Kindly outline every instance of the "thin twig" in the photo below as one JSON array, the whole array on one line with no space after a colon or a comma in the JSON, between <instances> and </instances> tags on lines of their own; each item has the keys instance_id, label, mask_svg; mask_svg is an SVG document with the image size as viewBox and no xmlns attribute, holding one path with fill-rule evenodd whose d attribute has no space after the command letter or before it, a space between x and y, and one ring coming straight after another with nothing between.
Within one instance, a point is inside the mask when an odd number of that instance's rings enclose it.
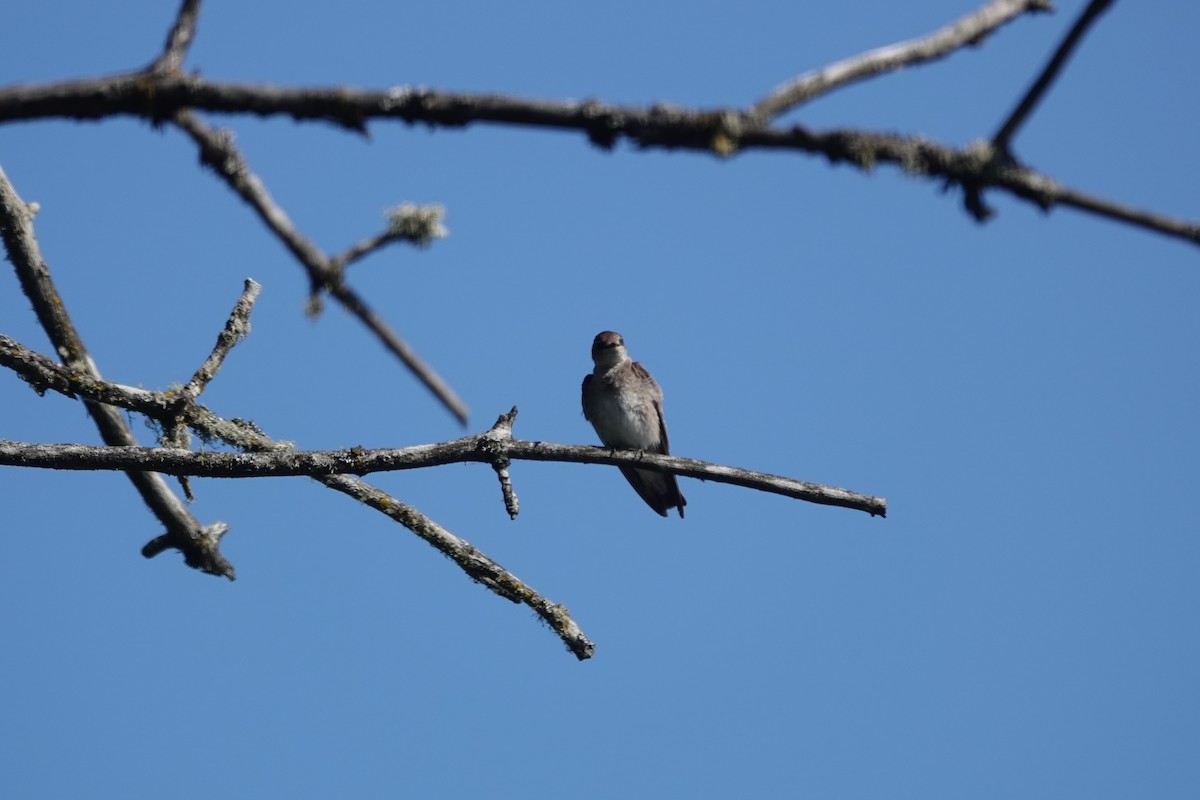
<instances>
[{"instance_id":1,"label":"thin twig","mask_svg":"<svg viewBox=\"0 0 1200 800\"><path fill-rule=\"evenodd\" d=\"M778 87L748 110L748 116L762 122L767 122L821 94L875 75L942 58L967 45L977 45L997 28L1027 12L1048 11L1051 7L1048 0L993 0L976 11L924 37L875 49L802 75Z\"/></svg>"},{"instance_id":2,"label":"thin twig","mask_svg":"<svg viewBox=\"0 0 1200 800\"><path fill-rule=\"evenodd\" d=\"M9 258L41 324L70 373L100 382L100 373L84 345L50 276L48 265L41 253L33 231L32 215L9 181L4 171L0 168L0 230ZM126 473L147 506L167 531L166 535L177 541L189 564L207 573L235 579L235 570L216 546L221 535L214 532L220 527L222 535L227 526L220 522L205 527L189 512L159 474L132 469ZM103 441L109 446L134 446L138 444L120 411L102 402L85 402L85 407L96 425Z\"/></svg>"},{"instance_id":3,"label":"thin twig","mask_svg":"<svg viewBox=\"0 0 1200 800\"><path fill-rule=\"evenodd\" d=\"M216 375L231 349L250 332L250 314L261 287L257 282L247 278L243 293L232 311L209 356L185 386L181 388L180 395L189 400L195 400ZM179 419L164 423L160 444L167 447L190 448L189 429ZM188 502L194 502L195 498L188 476L176 476Z\"/></svg>"},{"instance_id":4,"label":"thin twig","mask_svg":"<svg viewBox=\"0 0 1200 800\"><path fill-rule=\"evenodd\" d=\"M515 406L508 412L500 415L491 429L483 435L482 441L485 447L494 442L501 444L491 461L491 465L497 475L501 488L505 508L511 519L516 519L519 513L519 502L511 478L509 470L511 460L502 452L506 445L512 442L512 427L518 412Z\"/></svg>"},{"instance_id":5,"label":"thin twig","mask_svg":"<svg viewBox=\"0 0 1200 800\"><path fill-rule=\"evenodd\" d=\"M219 370L225 358L235 345L250 334L250 314L261 289L261 285L249 277L245 282L245 287L243 293L235 305L212 351L205 361L181 391L190 399L196 399Z\"/></svg>"},{"instance_id":6,"label":"thin twig","mask_svg":"<svg viewBox=\"0 0 1200 800\"><path fill-rule=\"evenodd\" d=\"M1057 77L1074 49L1079 43L1087 30L1111 4L1113 0L1092 0L1079 17L1039 76L992 139L993 144L999 151L1009 152L1012 138L1028 116Z\"/></svg>"},{"instance_id":7,"label":"thin twig","mask_svg":"<svg viewBox=\"0 0 1200 800\"><path fill-rule=\"evenodd\" d=\"M163 51L149 67L150 72L162 74L175 74L181 70L183 61L194 37L201 4L201 0L183 0L175 22L169 34Z\"/></svg>"},{"instance_id":8,"label":"thin twig","mask_svg":"<svg viewBox=\"0 0 1200 800\"><path fill-rule=\"evenodd\" d=\"M501 486L502 496L506 510L511 519L516 519L519 513L519 500L516 495L511 479L509 468L510 462L506 459L497 459L492 465L497 474Z\"/></svg>"},{"instance_id":9,"label":"thin twig","mask_svg":"<svg viewBox=\"0 0 1200 800\"><path fill-rule=\"evenodd\" d=\"M403 204L388 211L389 225L387 230L352 246L342 253L330 259L331 268L339 272L350 264L393 242L406 241L421 247L427 246L435 239L444 237L447 233L442 223L445 212L443 207L437 205L419 206L412 204Z\"/></svg>"},{"instance_id":10,"label":"thin twig","mask_svg":"<svg viewBox=\"0 0 1200 800\"><path fill-rule=\"evenodd\" d=\"M391 243L402 240L399 236L389 231L385 231L362 241L348 248L340 254L330 259L331 266L335 269L340 270L377 250L381 249Z\"/></svg>"}]
</instances>

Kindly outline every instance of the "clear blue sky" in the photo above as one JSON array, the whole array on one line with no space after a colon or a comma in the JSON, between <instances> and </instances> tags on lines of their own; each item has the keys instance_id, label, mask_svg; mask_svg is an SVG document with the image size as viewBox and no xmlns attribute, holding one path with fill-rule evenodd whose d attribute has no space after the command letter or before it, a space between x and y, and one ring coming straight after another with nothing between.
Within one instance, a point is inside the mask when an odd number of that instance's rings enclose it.
<instances>
[{"instance_id":1,"label":"clear blue sky","mask_svg":"<svg viewBox=\"0 0 1200 800\"><path fill-rule=\"evenodd\" d=\"M444 203L451 236L425 251L397 247L353 268L352 280L469 402L475 432L515 404L522 438L594 444L578 402L594 333L614 328L663 385L674 452L888 497L887 519L686 479L687 520L657 518L610 467L515 463L522 515L508 521L490 468L469 464L374 479L471 541L572 613L599 648L580 664L528 610L496 598L404 529L308 480L195 481L197 517L231 524L224 548L240 574L235 584L187 570L176 552L145 562L137 550L159 530L123 476L0 469L5 544L0 661L0 794L11 798L434 797L1194 798L1200 795L1200 541L1196 505L1200 432L1200 250L1062 209L1048 215L994 194L998 218L981 228L938 186L883 167L870 176L797 154L749 154L725 162L698 154L595 150L578 134L478 126L454 132L376 123L370 141L321 125L222 117L281 205L328 252L379 230L385 208L403 201ZM63 296L106 378L157 389L186 380L204 357L248 275L264 284L251 337L234 352L203 401L305 448L399 446L454 438L464 431L354 323L333 306L315 324L302 315L307 283L296 264L175 131L125 119L0 125L0 163L25 199L42 203L36 229ZM237 3L207 2L188 66L209 77L290 84L417 85L538 97L712 106L747 104L789 76L863 50L931 31L976 2L720 3ZM1016 143L1020 157L1071 185L1180 216L1200 217L1195 6L1116 3ZM960 145L993 132L1084 4L1063 0L1059 13L1020 20L975 50L840 92L794 115L812 127L875 126ZM0 82L46 81L127 70L151 61L163 41L175 3L9 2L0 21ZM0 438L96 443L81 406L0 374ZM50 352L10 270L0 270L0 332Z\"/></svg>"}]
</instances>

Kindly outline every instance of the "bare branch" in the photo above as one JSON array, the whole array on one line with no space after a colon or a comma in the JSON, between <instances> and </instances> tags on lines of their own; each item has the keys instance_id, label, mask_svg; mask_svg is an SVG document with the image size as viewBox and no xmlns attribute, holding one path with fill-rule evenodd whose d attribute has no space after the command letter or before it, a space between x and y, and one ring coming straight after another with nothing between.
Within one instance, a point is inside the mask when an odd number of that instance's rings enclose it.
<instances>
[{"instance_id":1,"label":"bare branch","mask_svg":"<svg viewBox=\"0 0 1200 800\"><path fill-rule=\"evenodd\" d=\"M330 260L331 266L335 269L342 270L347 266L384 247L394 242L401 241L400 237L390 231L385 231L355 244Z\"/></svg>"},{"instance_id":2,"label":"bare branch","mask_svg":"<svg viewBox=\"0 0 1200 800\"><path fill-rule=\"evenodd\" d=\"M955 149L917 137L848 130L815 132L796 124L787 128L761 127L737 110L698 111L667 106L625 107L600 103L535 101L496 95L468 94L399 87L383 91L368 91L346 88L304 89L207 82L194 77L156 77L142 74L35 86L0 88L0 121L52 117L89 119L126 113L155 120L166 118L184 108L326 120L360 131L369 118L390 118L433 125L460 126L480 122L583 131L596 145L610 149L623 136L640 148L689 149L728 156L746 149L780 149L821 154L833 161L852 163L867 171L877 163L899 163L908 173L946 180L966 188L968 200L977 199L983 189L1002 189L1045 208L1061 203L1200 244L1200 224L1151 212L1113 213L1121 204L1090 197L1091 202L1072 202L1088 195L1062 187L1046 175L1008 162L999 152L981 159L979 148ZM967 207L978 220L987 217L981 202ZM224 146L210 151L217 164L224 160ZM204 141L219 144L223 141L212 132ZM227 167L244 166L244 161L235 158ZM233 186L235 178L218 170ZM315 275L319 287L324 275Z\"/></svg>"},{"instance_id":3,"label":"bare branch","mask_svg":"<svg viewBox=\"0 0 1200 800\"><path fill-rule=\"evenodd\" d=\"M446 237L447 232L442 223L445 212L441 206L417 206L413 204L404 204L388 211L389 225L387 230L354 245L330 260L331 267L335 270L340 271L350 264L393 242L406 241L422 247L427 246L433 239Z\"/></svg>"},{"instance_id":4,"label":"bare branch","mask_svg":"<svg viewBox=\"0 0 1200 800\"><path fill-rule=\"evenodd\" d=\"M189 450L132 447L96 448L69 444L80 456L89 451L117 453L145 450L152 452L187 453L203 461L218 455L253 460L260 456L286 460L294 454L290 444L269 438L249 422L223 419L180 393L171 395L131 388L74 372L0 334L0 364L14 370L39 390L51 389L64 394L116 404L146 414L155 419L180 419L208 438L218 439L250 453L195 453ZM359 479L328 468L311 474L314 479L367 505L397 521L454 561L467 575L508 600L527 605L544 619L578 658L585 659L593 655L594 647L563 607L547 599L468 542L461 539L415 509ZM30 467L53 452L56 446L11 443L14 464ZM180 544L168 535L151 540L142 551L149 558ZM225 530L218 524L201 529L197 534L207 546L215 548ZM495 460L494 452L483 460Z\"/></svg>"},{"instance_id":5,"label":"bare branch","mask_svg":"<svg viewBox=\"0 0 1200 800\"><path fill-rule=\"evenodd\" d=\"M178 400L161 393L114 383L64 367L51 359L24 346L7 336L0 335L0 364L13 370L24 379L40 394L49 389L70 397L81 396L93 402L134 410L156 419L171 413Z\"/></svg>"},{"instance_id":6,"label":"bare branch","mask_svg":"<svg viewBox=\"0 0 1200 800\"><path fill-rule=\"evenodd\" d=\"M631 466L749 488L816 503L863 511L875 516L887 516L886 500L835 487L691 459L629 450L616 450L600 447L507 439L491 431L442 443L374 450L357 447L342 450L259 453L199 453L188 450L138 447L97 447L69 444L27 444L0 439L0 465L77 470L147 468L163 473L215 478L307 476L319 479L332 473L362 474L424 468L462 462L496 463L497 459L542 461Z\"/></svg>"},{"instance_id":7,"label":"bare branch","mask_svg":"<svg viewBox=\"0 0 1200 800\"><path fill-rule=\"evenodd\" d=\"M31 213L0 168L0 233L23 290L32 303L35 313L69 372L92 381L100 381L100 375L71 320L53 282L34 235ZM184 553L189 564L210 574L235 579L234 568L216 547L216 541L170 489L161 476L152 472L133 470L126 473L145 503ZM85 402L86 409L96 425L104 442L111 446L133 446L138 444L120 412L102 402Z\"/></svg>"},{"instance_id":8,"label":"bare branch","mask_svg":"<svg viewBox=\"0 0 1200 800\"><path fill-rule=\"evenodd\" d=\"M1051 10L1051 4L1046 0L993 0L985 6L927 36L875 49L802 75L778 87L748 110L749 116L761 122L767 122L797 107L815 97L846 85L886 72L942 58L967 45L978 45L997 28L1025 13Z\"/></svg>"},{"instance_id":9,"label":"bare branch","mask_svg":"<svg viewBox=\"0 0 1200 800\"><path fill-rule=\"evenodd\" d=\"M161 74L174 74L179 72L194 36L201 4L201 0L183 0L175 22L168 36L163 52L149 67L149 71Z\"/></svg>"},{"instance_id":10,"label":"bare branch","mask_svg":"<svg viewBox=\"0 0 1200 800\"><path fill-rule=\"evenodd\" d=\"M331 280L324 255L317 246L300 233L280 206L276 203L235 145L232 132L227 130L215 130L204 123L192 113L185 110L175 114L172 121L193 139L200 149L200 162L209 167L255 210L263 221L307 270L311 281L316 285L323 285Z\"/></svg>"},{"instance_id":11,"label":"bare branch","mask_svg":"<svg viewBox=\"0 0 1200 800\"><path fill-rule=\"evenodd\" d=\"M499 444L491 462L500 482L505 508L511 519L516 519L519 512L519 502L512 484L509 471L510 459L502 452L506 445L513 441L512 430L518 408L514 406L509 412L500 415L493 426L482 438L485 447L493 441Z\"/></svg>"},{"instance_id":12,"label":"bare branch","mask_svg":"<svg viewBox=\"0 0 1200 800\"><path fill-rule=\"evenodd\" d=\"M418 511L359 479L346 475L324 475L315 478L329 487L346 494L399 522L454 561L468 576L514 603L523 603L531 608L545 621L580 660L591 658L595 647L570 616L566 608L543 597L469 543L458 537Z\"/></svg>"},{"instance_id":13,"label":"bare branch","mask_svg":"<svg viewBox=\"0 0 1200 800\"><path fill-rule=\"evenodd\" d=\"M493 467L496 472L501 485L502 495L506 510L511 519L516 519L519 513L519 502L512 484L509 469L509 462L505 460L493 462Z\"/></svg>"},{"instance_id":14,"label":"bare branch","mask_svg":"<svg viewBox=\"0 0 1200 800\"><path fill-rule=\"evenodd\" d=\"M219 370L226 356L237 343L249 335L251 329L249 317L255 302L261 290L261 285L249 277L245 282L244 291L235 306L210 355L181 391L190 399L196 399Z\"/></svg>"},{"instance_id":15,"label":"bare branch","mask_svg":"<svg viewBox=\"0 0 1200 800\"><path fill-rule=\"evenodd\" d=\"M992 142L997 149L1006 152L1010 150L1012 138L1023 123L1055 80L1074 49L1079 43L1087 30L1111 4L1112 0L1092 0L1068 33L1042 72L995 135Z\"/></svg>"},{"instance_id":16,"label":"bare branch","mask_svg":"<svg viewBox=\"0 0 1200 800\"><path fill-rule=\"evenodd\" d=\"M171 120L200 146L202 163L210 167L257 212L262 220L307 270L314 298L323 290L327 290L378 337L463 425L467 423L469 413L465 404L441 377L345 283L342 273L318 247L298 231L281 207L276 203L234 144L230 132L213 130L188 111L177 111Z\"/></svg>"},{"instance_id":17,"label":"bare branch","mask_svg":"<svg viewBox=\"0 0 1200 800\"><path fill-rule=\"evenodd\" d=\"M218 372L226 356L237 343L250 333L250 314L261 287L257 282L247 278L243 293L236 304L211 353L192 378L179 392L187 400L195 400ZM187 448L191 445L188 427L177 419L165 423L159 441L164 447ZM195 500L188 476L176 476L189 503ZM220 535L215 540L219 542Z\"/></svg>"},{"instance_id":18,"label":"bare branch","mask_svg":"<svg viewBox=\"0 0 1200 800\"><path fill-rule=\"evenodd\" d=\"M185 564L193 568L206 571L203 561L196 561L196 553L219 552L220 541L230 528L226 523L218 521L203 527L198 537L203 546L181 548L178 538L169 534L159 535L142 547L141 553L144 558L151 559L170 549L179 549L184 554Z\"/></svg>"},{"instance_id":19,"label":"bare branch","mask_svg":"<svg viewBox=\"0 0 1200 800\"><path fill-rule=\"evenodd\" d=\"M843 130L816 132L795 124L788 130L770 129L748 132L743 139L743 145L775 149L799 149L823 153L832 162L850 162L866 170L878 163L895 163L907 173L942 178L950 185L960 185L966 190L969 211L981 222L991 214L982 204L972 208L971 201L985 188L1002 189L1047 211L1057 205L1072 207L1196 244L1200 244L1200 222L1189 221L1131 207L1064 186L1044 174L1019 164L986 142L978 142L961 149L950 148L921 138Z\"/></svg>"},{"instance_id":20,"label":"bare branch","mask_svg":"<svg viewBox=\"0 0 1200 800\"><path fill-rule=\"evenodd\" d=\"M337 473L360 475L373 472L421 468L461 462L507 463L510 459L633 466L747 487L821 504L839 506L886 517L886 500L834 487L695 460L645 452L511 439L511 428L517 408L500 417L490 431L446 442L402 448L372 450L356 447L344 450L296 452L256 432L244 433L197 404L189 404L186 410L173 409L196 429L253 453L195 453L189 450L154 448L88 448L82 445L28 445L0 440L8 448L0 452L0 464L66 469L125 469L131 466L173 474L209 477L326 476ZM127 393L127 387L79 377L6 336L0 335L0 363L18 372L35 387L96 399L155 415L176 402L169 396L140 389Z\"/></svg>"},{"instance_id":21,"label":"bare branch","mask_svg":"<svg viewBox=\"0 0 1200 800\"><path fill-rule=\"evenodd\" d=\"M1056 185L1044 198L1051 204L1055 203L1075 208L1118 221L1141 227L1153 232L1164 233L1196 243L1200 243L1200 223L1192 223L1176 219L1102 198L1069 188Z\"/></svg>"}]
</instances>

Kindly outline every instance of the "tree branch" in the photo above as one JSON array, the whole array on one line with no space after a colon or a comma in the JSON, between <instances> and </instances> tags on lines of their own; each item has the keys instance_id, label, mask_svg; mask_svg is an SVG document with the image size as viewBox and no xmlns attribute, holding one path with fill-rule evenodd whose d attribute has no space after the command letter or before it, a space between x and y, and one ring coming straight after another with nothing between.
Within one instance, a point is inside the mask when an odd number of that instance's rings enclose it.
<instances>
[{"instance_id":1,"label":"tree branch","mask_svg":"<svg viewBox=\"0 0 1200 800\"><path fill-rule=\"evenodd\" d=\"M225 358L234 346L248 335L251 329L249 317L262 286L252 279L247 278L245 282L244 292L232 311L226 324L219 336L212 352L181 392L194 401L218 372Z\"/></svg>"},{"instance_id":2,"label":"tree branch","mask_svg":"<svg viewBox=\"0 0 1200 800\"><path fill-rule=\"evenodd\" d=\"M4 172L0 168L0 233L23 290L32 303L34 311L66 367L65 371L91 382L101 382L100 373L87 351L67 312L66 307L58 293L34 235L30 208L20 198ZM188 564L207 573L235 579L235 570L216 546L228 526L219 522L205 527L192 515L159 474L134 470L126 473L145 503L184 553ZM138 444L120 412L101 401L84 403L103 440L109 446L134 446Z\"/></svg>"},{"instance_id":3,"label":"tree branch","mask_svg":"<svg viewBox=\"0 0 1200 800\"><path fill-rule=\"evenodd\" d=\"M201 162L209 167L255 210L263 221L307 270L312 288L311 308L317 308L316 300L322 290L328 291L349 311L356 316L377 336L462 424L467 424L469 412L466 405L446 382L384 321L344 281L341 269L314 244L297 230L281 207L276 203L234 144L232 134L212 129L187 110L178 110L171 120L193 139L200 148Z\"/></svg>"},{"instance_id":4,"label":"tree branch","mask_svg":"<svg viewBox=\"0 0 1200 800\"><path fill-rule=\"evenodd\" d=\"M80 395L98 423L115 421L119 428L114 442L109 440L109 427L100 427L106 442L115 446L137 446L120 413L106 400L147 414L167 426L181 419L202 433L247 449L286 452L291 446L271 440L248 423L220 419L195 402L188 392L165 394L126 387L102 380L79 342L76 350L59 345L61 351L75 353L71 368L64 367L4 336L0 336L0 362L14 369L40 391L50 388L71 396ZM594 646L563 607L551 602L471 545L409 506L358 479L343 475L324 475L316 478L327 486L364 502L404 525L458 564L469 576L509 600L528 605L551 626L577 658L584 660L594 654ZM194 520L157 473L132 470L128 473L152 510L167 524L168 532L148 542L141 551L148 559L174 547L182 551L189 566L234 579L234 569L219 551L220 542L229 527L221 521L205 526ZM79 340L58 298L31 233L29 211L0 170L0 231L24 286L27 279L38 285L27 291L36 306L58 306L48 321L68 339ZM247 315L255 290L249 286L226 329L245 329L239 320L242 307ZM233 344L218 340L217 350L226 350ZM177 511L181 518L165 515Z\"/></svg>"},{"instance_id":5,"label":"tree branch","mask_svg":"<svg viewBox=\"0 0 1200 800\"><path fill-rule=\"evenodd\" d=\"M993 144L999 151L1008 152L1014 135L1055 80L1074 49L1079 43L1087 30L1111 4L1112 0L1091 0L1064 39L1042 72L992 139Z\"/></svg>"},{"instance_id":6,"label":"tree branch","mask_svg":"<svg viewBox=\"0 0 1200 800\"><path fill-rule=\"evenodd\" d=\"M330 260L331 267L339 272L350 264L391 243L401 241L407 241L421 247L428 246L434 239L446 237L447 232L442 223L445 211L441 206L433 205L423 207L412 204L403 204L388 211L389 227L383 232L360 242Z\"/></svg>"},{"instance_id":7,"label":"tree branch","mask_svg":"<svg viewBox=\"0 0 1200 800\"><path fill-rule=\"evenodd\" d=\"M747 145L770 149L803 150L822 153L832 162L849 162L867 171L879 163L893 163L909 174L943 178L948 186L963 186L967 209L980 222L990 217L990 211L978 201L978 195L985 188L1002 189L1047 211L1057 205L1070 207L1200 245L1200 222L1187 221L1128 206L1061 185L1050 177L1018 163L986 142L977 142L962 149L946 147L922 138L844 130L817 132L796 125L787 130L769 129L747 133L742 142Z\"/></svg>"},{"instance_id":8,"label":"tree branch","mask_svg":"<svg viewBox=\"0 0 1200 800\"><path fill-rule=\"evenodd\" d=\"M515 519L519 512L519 501L512 483L509 468L511 461L509 457L501 452L504 448L502 443L493 454L491 464L499 480L505 508L511 519ZM512 441L512 429L518 409L514 406L509 412L500 415L490 431L482 435L486 438L485 447L492 451L492 442L504 443Z\"/></svg>"},{"instance_id":9,"label":"tree branch","mask_svg":"<svg viewBox=\"0 0 1200 800\"><path fill-rule=\"evenodd\" d=\"M1047 11L1053 8L1048 0L991 0L987 5L927 36L875 49L802 75L778 87L748 110L749 116L762 122L767 122L797 107L815 97L846 85L883 73L942 58L967 45L975 46L999 27L1025 13Z\"/></svg>"},{"instance_id":10,"label":"tree branch","mask_svg":"<svg viewBox=\"0 0 1200 800\"><path fill-rule=\"evenodd\" d=\"M277 457L285 461L292 455L292 445L269 438L251 422L222 419L182 393L159 393L108 382L86 374L78 374L29 349L9 337L0 335L0 364L14 370L40 392L49 389L68 395L104 402L141 412L158 421L181 420L208 439L217 439L250 452L230 455L251 460L259 456ZM327 469L310 474L314 479L365 504L405 526L456 563L473 580L480 583L506 599L527 605L541 616L579 659L590 658L595 648L563 607L550 601L465 540L452 533L412 507L357 478ZM150 541L141 551L147 558L179 545L169 534ZM26 452L36 460L51 452L36 444L33 452L25 450L30 445L19 445L12 450L16 465L35 466L32 461L15 457L18 452ZM214 549L225 529L212 526L198 531L196 536ZM147 449L152 452L190 453L198 457L215 455L175 449L120 447L113 452Z\"/></svg>"},{"instance_id":11,"label":"tree branch","mask_svg":"<svg viewBox=\"0 0 1200 800\"><path fill-rule=\"evenodd\" d=\"M231 349L250 332L249 316L261 288L259 284L251 279L247 279L243 293L231 313L210 354L186 385L178 393L188 400L195 400L215 376ZM187 449L190 445L189 429L179 420L173 420L164 424L158 443L165 447ZM176 476L188 502L195 501L188 476Z\"/></svg>"},{"instance_id":12,"label":"tree branch","mask_svg":"<svg viewBox=\"0 0 1200 800\"><path fill-rule=\"evenodd\" d=\"M983 189L1000 189L1047 209L1059 203L1200 245L1200 223L1139 210L1058 185L1051 177L1012 162L997 150L976 145L957 150L919 137L849 130L813 131L799 125L784 128L759 126L754 119L735 109L693 110L669 106L623 107L592 101L535 101L496 95L439 92L421 88L397 87L381 91L345 88L307 89L212 82L189 76L160 77L142 73L90 80L0 89L0 121L54 117L89 119L126 114L162 121L187 108L226 113L290 116L299 120L326 120L361 132L369 119L396 119L457 128L476 122L583 131L598 146L611 149L622 136L640 148L686 149L728 156L747 149L786 150L818 154L868 170L878 163L897 163L908 173L949 181L967 190L967 208L978 221L990 214L977 198ZM211 133L211 157L219 164L232 145ZM246 166L239 156L217 172L236 185L228 169ZM278 209L272 204L257 209L269 226ZM251 189L262 185L251 175ZM281 234L291 250L296 244ZM319 286L325 273L316 273Z\"/></svg>"},{"instance_id":13,"label":"tree branch","mask_svg":"<svg viewBox=\"0 0 1200 800\"><path fill-rule=\"evenodd\" d=\"M546 599L469 543L455 535L418 511L365 482L348 475L323 475L314 478L327 486L346 494L397 521L453 560L470 577L513 603L523 603L535 611L555 632L580 661L589 658L594 654L595 645L586 637L565 608Z\"/></svg>"},{"instance_id":14,"label":"tree branch","mask_svg":"<svg viewBox=\"0 0 1200 800\"><path fill-rule=\"evenodd\" d=\"M190 450L134 447L118 448L91 448L81 445L25 445L0 439L0 464L63 469L110 469L147 468L170 474L224 478L247 477L310 476L318 479L331 474L355 474L422 468L462 462L483 462L506 470L510 459L632 466L751 488L816 503L864 511L872 515L886 516L886 500L834 487L680 457L588 446L517 440L511 438L515 407L487 432L442 443L376 450L357 447L342 450L299 452L274 446L264 447L235 433L231 437L199 417L188 417L190 424L254 453L197 453ZM0 363L13 369L35 385L74 395L93 396L143 412L172 402L171 398L140 390L123 401L124 387L102 382L80 381L65 370L5 336L0 336ZM515 494L511 505L506 491L506 509L515 517Z\"/></svg>"},{"instance_id":15,"label":"tree branch","mask_svg":"<svg viewBox=\"0 0 1200 800\"><path fill-rule=\"evenodd\" d=\"M815 503L864 511L872 515L887 516L886 500L842 489L754 471L685 458L636 451L495 437L491 431L446 442L401 448L378 449L350 448L341 450L240 453L196 452L189 450L140 447L101 447L72 444L30 444L0 439L0 465L72 470L113 470L145 468L169 474L214 478L251 478L305 476L320 479L331 474L363 474L425 468L463 462L493 463L499 455L505 459L629 466L736 485Z\"/></svg>"},{"instance_id":16,"label":"tree branch","mask_svg":"<svg viewBox=\"0 0 1200 800\"><path fill-rule=\"evenodd\" d=\"M201 4L201 0L183 0L175 22L169 34L163 51L149 67L149 71L161 74L177 74L181 69L182 63L193 40Z\"/></svg>"}]
</instances>

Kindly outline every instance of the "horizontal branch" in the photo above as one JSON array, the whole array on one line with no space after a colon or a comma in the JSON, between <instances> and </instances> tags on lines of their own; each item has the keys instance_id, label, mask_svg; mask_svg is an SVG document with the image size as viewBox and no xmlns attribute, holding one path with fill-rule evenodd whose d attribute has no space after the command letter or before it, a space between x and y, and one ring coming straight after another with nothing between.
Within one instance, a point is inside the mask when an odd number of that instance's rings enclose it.
<instances>
[{"instance_id":1,"label":"horizontal branch","mask_svg":"<svg viewBox=\"0 0 1200 800\"><path fill-rule=\"evenodd\" d=\"M510 435L515 409L502 417L490 431L450 441L396 449L367 450L357 447L344 450L299 452L284 448L242 424L221 419L183 395L151 392L75 374L6 336L0 335L0 364L14 370L37 388L85 397L161 417L166 409L202 432L254 452L242 453L196 452L174 448L108 447L27 444L1 440L0 464L63 469L130 469L147 469L162 473L203 477L239 477L356 475L474 461L494 464L509 459L632 466L762 490L820 504L840 506L886 517L886 500L834 487L690 459L635 451L620 451L597 447L516 440Z\"/></svg>"},{"instance_id":2,"label":"horizontal branch","mask_svg":"<svg viewBox=\"0 0 1200 800\"><path fill-rule=\"evenodd\" d=\"M1047 209L1059 203L1200 245L1200 223L1124 206L1059 184L1046 175L1014 163L998 148L982 159L979 145L956 149L916 137L851 130L813 131L799 125L783 128L762 126L751 113L733 109L694 110L659 104L647 107L618 106L594 101L538 101L493 94L450 93L409 86L370 91L346 87L299 88L207 81L195 76L135 73L96 79L0 88L0 122L40 118L94 119L116 115L134 115L154 121L166 120L185 109L235 114L286 115L298 120L325 120L362 132L371 119L391 119L437 126L459 127L478 122L581 131L596 145L609 149L624 137L640 148L687 149L728 156L742 150L788 150L821 155L868 170L878 163L897 163L908 173L943 180L964 187L968 209L980 221L990 214L978 198L983 189L998 189Z\"/></svg>"},{"instance_id":3,"label":"horizontal branch","mask_svg":"<svg viewBox=\"0 0 1200 800\"><path fill-rule=\"evenodd\" d=\"M0 439L0 465L77 470L112 470L147 469L167 474L215 478L238 478L299 476L319 477L334 474L364 475L369 473L424 468L462 462L491 463L503 459L632 466L755 489L816 503L864 511L872 515L886 516L886 500L834 487L691 459L636 451L512 439L487 432L446 442L402 448L368 450L356 447L342 450L253 453L194 452L189 450L140 447L101 447L73 444L30 444Z\"/></svg>"}]
</instances>

